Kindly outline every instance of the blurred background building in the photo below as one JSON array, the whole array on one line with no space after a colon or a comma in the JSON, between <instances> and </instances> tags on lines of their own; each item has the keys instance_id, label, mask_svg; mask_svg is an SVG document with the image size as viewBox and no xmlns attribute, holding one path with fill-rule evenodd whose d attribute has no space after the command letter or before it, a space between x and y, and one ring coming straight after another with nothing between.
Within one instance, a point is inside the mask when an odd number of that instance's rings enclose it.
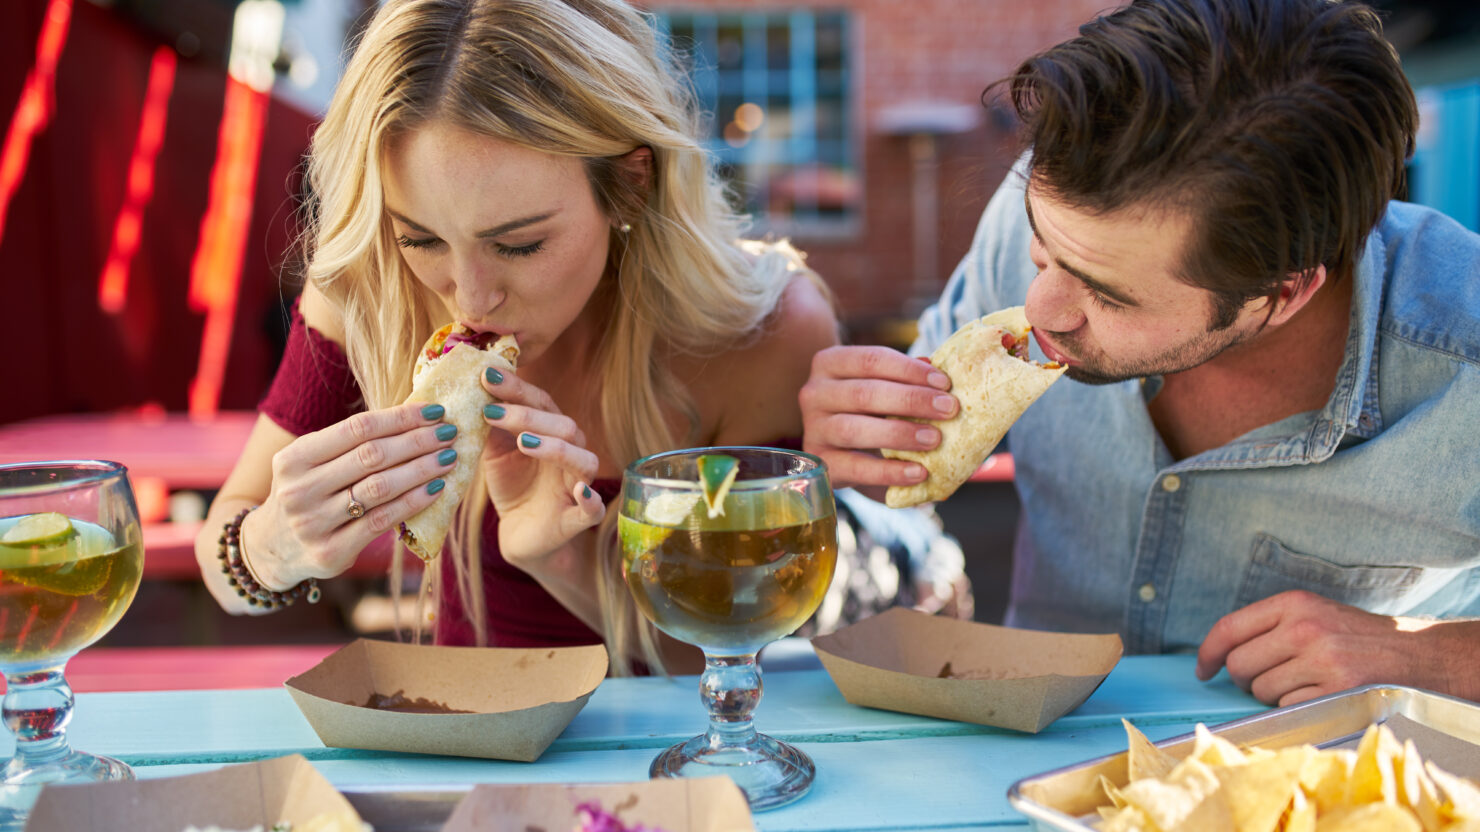
<instances>
[{"instance_id":1,"label":"blurred background building","mask_svg":"<svg viewBox=\"0 0 1480 832\"><path fill-rule=\"evenodd\" d=\"M8 121L0 151L0 262L5 393L0 399L0 429L20 420L84 413L136 418L179 413L206 424L215 413L252 410L274 372L286 329L285 301L293 297L302 155L339 75L346 46L376 6L374 0L8 0L0 41L0 111ZM1073 34L1075 27L1106 7L1106 0L642 0L691 82L706 114L708 146L758 233L790 236L835 289L851 341L903 345L913 337L913 316L934 296L968 246L979 213L1014 157L1012 115L982 92L1028 55ZM1408 194L1480 230L1480 5L1470 0L1377 0L1422 101L1423 125ZM972 500L952 500L940 509L969 551L1007 552L1014 505L1009 483L993 483ZM975 576L983 618L993 616L1003 563ZM156 522L170 519L165 498L148 512Z\"/></svg>"}]
</instances>

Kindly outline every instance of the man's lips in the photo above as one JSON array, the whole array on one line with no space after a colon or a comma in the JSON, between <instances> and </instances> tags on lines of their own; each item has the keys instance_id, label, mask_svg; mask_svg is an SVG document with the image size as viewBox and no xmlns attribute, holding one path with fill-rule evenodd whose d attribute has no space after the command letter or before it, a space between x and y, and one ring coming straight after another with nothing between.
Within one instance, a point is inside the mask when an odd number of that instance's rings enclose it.
<instances>
[{"instance_id":1,"label":"man's lips","mask_svg":"<svg viewBox=\"0 0 1480 832\"><path fill-rule=\"evenodd\" d=\"M1040 331L1034 329L1033 334L1043 352L1051 360L1066 365L1074 365L1076 361L1056 348L1049 339L1044 336Z\"/></svg>"}]
</instances>

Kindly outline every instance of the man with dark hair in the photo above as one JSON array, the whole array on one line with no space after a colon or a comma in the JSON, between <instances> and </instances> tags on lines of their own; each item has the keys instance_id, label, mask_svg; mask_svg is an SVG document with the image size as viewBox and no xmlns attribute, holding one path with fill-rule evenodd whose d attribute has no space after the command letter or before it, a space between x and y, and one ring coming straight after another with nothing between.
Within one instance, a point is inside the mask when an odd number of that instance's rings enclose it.
<instances>
[{"instance_id":1,"label":"man with dark hair","mask_svg":"<svg viewBox=\"0 0 1480 832\"><path fill-rule=\"evenodd\" d=\"M987 312L1022 304L1045 357L1067 364L1070 380L1052 386L1008 433L1023 510L1016 541L1009 624L1040 629L1119 632L1131 653L1198 649L1198 675L1208 679L1221 668L1264 702L1286 704L1369 682L1403 683L1480 700L1480 610L1480 239L1432 210L1395 201L1418 121L1413 94L1372 10L1358 3L1321 0L1139 0L1080 29L1080 35L1028 60L1007 83L1030 150L986 208L973 245L936 304L924 313L912 355L927 355L955 329ZM927 475L918 463L879 458L874 449L928 450L940 442L938 429L887 415L939 421L958 412L947 378L928 364L880 347L836 347L818 354L802 397L807 449L824 457L838 483L877 487L918 483Z\"/></svg>"}]
</instances>

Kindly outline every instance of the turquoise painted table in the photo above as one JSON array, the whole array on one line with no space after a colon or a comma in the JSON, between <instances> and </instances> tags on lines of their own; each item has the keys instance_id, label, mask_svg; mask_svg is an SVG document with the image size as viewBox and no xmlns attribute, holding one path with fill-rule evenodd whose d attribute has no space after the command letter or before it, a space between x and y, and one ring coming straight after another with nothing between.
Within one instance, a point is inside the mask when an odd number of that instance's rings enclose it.
<instances>
[{"instance_id":1,"label":"turquoise painted table","mask_svg":"<svg viewBox=\"0 0 1480 832\"><path fill-rule=\"evenodd\" d=\"M818 776L810 794L795 804L755 816L758 830L957 830L1026 827L1026 820L1009 807L1005 795L1010 784L1021 777L1124 749L1125 738L1119 719L1128 716L1154 740L1190 731L1196 722L1218 723L1260 712L1265 708L1221 676L1206 684L1195 680L1192 656L1126 657L1084 705L1036 735L848 705L823 669L768 672L756 722L760 730L801 746L816 761ZM335 786L347 791L375 788L435 789L489 782L607 782L645 779L648 763L658 750L698 732L704 723L695 677L605 680L573 722L535 764L325 748L283 689L79 694L70 736L79 749L115 756L132 765L140 778L169 776L293 753L304 754ZM6 736L0 754L10 755L12 741Z\"/></svg>"}]
</instances>

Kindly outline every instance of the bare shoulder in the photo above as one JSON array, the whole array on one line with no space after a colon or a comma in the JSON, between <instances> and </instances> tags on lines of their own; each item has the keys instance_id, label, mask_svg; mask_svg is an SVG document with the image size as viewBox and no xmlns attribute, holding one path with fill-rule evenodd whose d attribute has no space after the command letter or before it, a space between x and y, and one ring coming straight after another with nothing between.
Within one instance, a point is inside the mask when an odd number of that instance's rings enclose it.
<instances>
[{"instance_id":1,"label":"bare shoulder","mask_svg":"<svg viewBox=\"0 0 1480 832\"><path fill-rule=\"evenodd\" d=\"M345 340L344 325L342 315L312 283L307 283L304 288L299 303L299 310L303 317L305 324L340 346L344 345Z\"/></svg>"},{"instance_id":2,"label":"bare shoulder","mask_svg":"<svg viewBox=\"0 0 1480 832\"><path fill-rule=\"evenodd\" d=\"M706 378L695 390L702 411L718 414L713 433L715 443L749 443L801 436L802 424L798 393L809 377L813 354L839 342L838 321L828 292L810 272L794 272L776 308L755 340L713 361Z\"/></svg>"}]
</instances>

